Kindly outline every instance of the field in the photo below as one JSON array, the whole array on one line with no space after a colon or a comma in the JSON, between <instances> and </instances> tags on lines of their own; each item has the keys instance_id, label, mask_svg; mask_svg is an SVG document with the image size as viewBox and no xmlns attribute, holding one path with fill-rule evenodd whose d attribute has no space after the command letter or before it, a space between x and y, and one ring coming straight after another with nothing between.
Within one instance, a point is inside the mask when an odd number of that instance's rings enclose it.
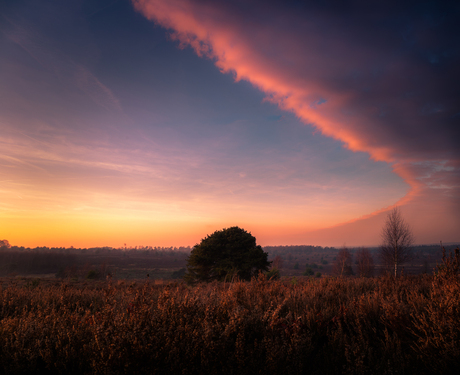
<instances>
[{"instance_id":1,"label":"field","mask_svg":"<svg viewBox=\"0 0 460 375\"><path fill-rule=\"evenodd\" d=\"M24 248L18 247L0 248L0 276L19 277L46 277L77 280L96 279L105 279L109 273L114 279L135 280L146 279L148 274L150 280L156 279L167 280L176 279L181 275L176 273L186 267L186 260L191 251L191 247L172 248L144 247L140 246L135 248L99 248L87 249L65 248ZM333 275L333 266L339 249L327 247L311 246L271 246L263 248L269 255L268 259L272 261L278 258L282 261L277 265L283 277L299 277L303 275L307 267L324 276ZM441 251L439 245L432 246L418 246L414 248L414 259L404 265L404 273L410 275L425 273L432 273L437 264L441 262ZM378 248L370 248L375 264L375 274L379 275L385 272L383 265L379 263ZM446 246L447 251L452 250L457 246ZM349 249L353 253L358 249Z\"/></svg>"},{"instance_id":2,"label":"field","mask_svg":"<svg viewBox=\"0 0 460 375\"><path fill-rule=\"evenodd\" d=\"M0 372L6 374L34 373L77 374L348 374L456 374L460 365L460 284L458 273L459 256L445 258L436 275L367 278L284 278L278 281L268 280L263 276L248 282L200 284L192 286L177 282L159 284L153 280L129 281L20 278L2 278L0 301Z\"/></svg>"}]
</instances>

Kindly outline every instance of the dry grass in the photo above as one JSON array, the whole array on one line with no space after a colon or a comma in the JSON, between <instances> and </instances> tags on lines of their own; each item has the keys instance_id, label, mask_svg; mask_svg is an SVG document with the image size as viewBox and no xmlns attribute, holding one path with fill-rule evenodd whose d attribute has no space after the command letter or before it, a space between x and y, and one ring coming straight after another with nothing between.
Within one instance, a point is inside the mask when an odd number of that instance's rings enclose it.
<instances>
[{"instance_id":1,"label":"dry grass","mask_svg":"<svg viewBox=\"0 0 460 375\"><path fill-rule=\"evenodd\" d=\"M111 374L281 374L406 374L457 373L460 363L460 284L458 274L439 274L435 276L384 277L371 279L304 279L294 283L288 280L268 281L262 277L248 282L203 284L192 287L182 284L159 285L152 282L96 282L78 283L46 281L32 282L4 279L0 293L0 372L6 374L30 373Z\"/></svg>"}]
</instances>

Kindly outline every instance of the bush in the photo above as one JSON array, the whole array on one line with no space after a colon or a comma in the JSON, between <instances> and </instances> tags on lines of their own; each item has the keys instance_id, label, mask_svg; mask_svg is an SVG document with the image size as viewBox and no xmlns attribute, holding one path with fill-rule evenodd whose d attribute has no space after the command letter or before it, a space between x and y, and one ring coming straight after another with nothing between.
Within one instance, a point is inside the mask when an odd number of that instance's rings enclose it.
<instances>
[{"instance_id":1,"label":"bush","mask_svg":"<svg viewBox=\"0 0 460 375\"><path fill-rule=\"evenodd\" d=\"M195 245L187 261L187 273L185 277L188 282L205 282L231 280L236 277L245 280L249 280L254 276L261 271L267 271L270 264L267 259L268 254L262 250L261 246L256 244L256 239L249 233L238 227L233 227L217 231L203 239L200 244Z\"/></svg>"},{"instance_id":2,"label":"bush","mask_svg":"<svg viewBox=\"0 0 460 375\"><path fill-rule=\"evenodd\" d=\"M60 267L60 268L56 274L55 275L56 278L60 278L62 279L66 277L67 275L65 269L62 267Z\"/></svg>"},{"instance_id":3,"label":"bush","mask_svg":"<svg viewBox=\"0 0 460 375\"><path fill-rule=\"evenodd\" d=\"M267 279L272 280L279 280L280 278L280 271L276 268L272 268L270 271L265 274L267 278Z\"/></svg>"},{"instance_id":4,"label":"bush","mask_svg":"<svg viewBox=\"0 0 460 375\"><path fill-rule=\"evenodd\" d=\"M310 276L314 275L314 272L312 268L311 267L307 267L303 275L306 276Z\"/></svg>"},{"instance_id":5,"label":"bush","mask_svg":"<svg viewBox=\"0 0 460 375\"><path fill-rule=\"evenodd\" d=\"M99 279L100 277L100 273L98 271L94 270L90 270L90 272L89 270L86 276L86 279Z\"/></svg>"},{"instance_id":6,"label":"bush","mask_svg":"<svg viewBox=\"0 0 460 375\"><path fill-rule=\"evenodd\" d=\"M353 257L350 251L345 247L343 247L343 248L339 250L333 269L333 273L337 276L350 276L354 274L352 268L352 259Z\"/></svg>"},{"instance_id":7,"label":"bush","mask_svg":"<svg viewBox=\"0 0 460 375\"><path fill-rule=\"evenodd\" d=\"M175 271L171 274L171 278L174 279L181 279L185 276L186 272L186 269L184 268L182 268L177 271Z\"/></svg>"}]
</instances>

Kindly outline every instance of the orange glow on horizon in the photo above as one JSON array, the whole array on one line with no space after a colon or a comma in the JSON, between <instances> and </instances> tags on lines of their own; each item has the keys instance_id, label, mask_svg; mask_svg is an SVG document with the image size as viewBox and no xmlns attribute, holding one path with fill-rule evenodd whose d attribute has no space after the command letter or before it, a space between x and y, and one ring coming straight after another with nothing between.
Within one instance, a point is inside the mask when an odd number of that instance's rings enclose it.
<instances>
[{"instance_id":1,"label":"orange glow on horizon","mask_svg":"<svg viewBox=\"0 0 460 375\"><path fill-rule=\"evenodd\" d=\"M222 72L234 74L236 80L246 80L266 94L269 101L275 103L282 109L292 112L305 123L312 125L325 135L341 141L349 149L355 152L367 152L373 161L382 161L392 164L394 173L403 178L410 188L405 196L390 204L376 209L370 213L345 220L341 223L357 223L363 220L378 216L397 205L406 206L418 197L431 195L430 190L414 172L414 164L425 161L404 154L404 149L391 148L389 143L381 142L378 135L367 129L366 122L370 119L359 113L346 117L342 113L343 108L347 108L354 98L352 94L330 89L314 78L299 80L295 72L291 74L291 69L284 69L264 56L263 48L259 48L261 39L270 39L270 44L276 44L281 54L285 45L290 43L289 35L272 34L270 30L259 30L255 37L248 37L238 25L238 21L224 14L225 10L209 5L204 5L183 0L132 0L135 8L147 18L172 31L173 38L180 41L181 45L192 47L199 56L204 56L214 60L215 64ZM321 106L310 104L315 102L316 98L324 98L328 99ZM296 59L295 52L286 47L286 55L292 54L292 62ZM325 227L334 227L340 224L325 225ZM313 36L310 42L314 45L315 41ZM313 49L310 54L316 54Z\"/></svg>"},{"instance_id":2,"label":"orange glow on horizon","mask_svg":"<svg viewBox=\"0 0 460 375\"><path fill-rule=\"evenodd\" d=\"M455 146L454 103L451 92L437 81L440 64L429 64L397 48L398 29L386 30L364 22L349 23L351 15L319 10L308 4L302 11L285 4L232 3L189 0L131 0L131 10L117 3L94 13L109 18L96 28L97 17L87 17L87 6L97 8L98 4L53 9L75 21L64 25L57 16L49 20L48 7L37 3L37 14L12 5L10 18L1 27L0 69L6 73L2 76L0 115L0 236L14 245L30 247L165 246L193 246L209 233L236 225L252 233L260 245L379 245L380 229L387 211L398 205L408 222L414 223L416 242L456 240L460 218L460 161ZM160 27L147 27L140 15ZM116 38L120 30L126 37Z\"/></svg>"}]
</instances>

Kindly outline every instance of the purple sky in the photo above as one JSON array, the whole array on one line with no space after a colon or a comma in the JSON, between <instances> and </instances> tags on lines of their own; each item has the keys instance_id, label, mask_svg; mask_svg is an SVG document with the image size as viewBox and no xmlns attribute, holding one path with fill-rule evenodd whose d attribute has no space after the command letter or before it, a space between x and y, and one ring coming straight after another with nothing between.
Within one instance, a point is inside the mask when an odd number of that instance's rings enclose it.
<instances>
[{"instance_id":1,"label":"purple sky","mask_svg":"<svg viewBox=\"0 0 460 375\"><path fill-rule=\"evenodd\" d=\"M414 232L416 243L458 242L460 221L460 41L459 6L449 2L371 2L315 1L310 2L145 0L125 1L37 1L7 0L0 4L0 236L19 246L192 245L213 231L237 224L252 233L262 245L314 244L328 246L379 245L381 228L389 209L397 204Z\"/></svg>"}]
</instances>

